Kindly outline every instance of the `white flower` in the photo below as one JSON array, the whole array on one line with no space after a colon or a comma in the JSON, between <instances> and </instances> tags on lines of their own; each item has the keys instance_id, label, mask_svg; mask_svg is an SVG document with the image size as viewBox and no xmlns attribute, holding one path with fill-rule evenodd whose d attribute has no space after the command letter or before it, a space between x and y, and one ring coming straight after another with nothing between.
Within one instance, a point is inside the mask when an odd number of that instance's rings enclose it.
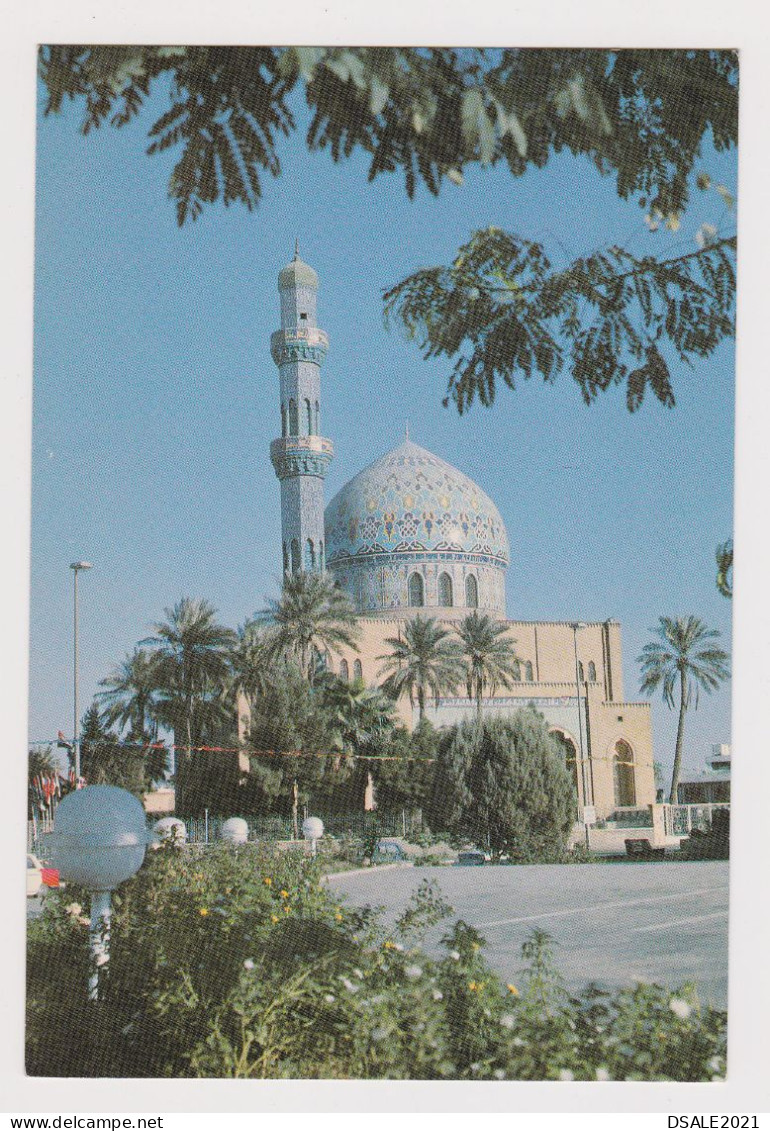
<instances>
[{"instance_id":1,"label":"white flower","mask_svg":"<svg viewBox=\"0 0 770 1131\"><path fill-rule=\"evenodd\" d=\"M504 1013L500 1018L500 1024L504 1027L508 1029L512 1029L515 1024L515 1018L513 1014L509 1013Z\"/></svg>"},{"instance_id":2,"label":"white flower","mask_svg":"<svg viewBox=\"0 0 770 1131\"><path fill-rule=\"evenodd\" d=\"M443 993L437 989L432 990L432 996L434 1001L439 1001L443 999Z\"/></svg>"},{"instance_id":3,"label":"white flower","mask_svg":"<svg viewBox=\"0 0 770 1131\"><path fill-rule=\"evenodd\" d=\"M517 1047L523 1047L524 1043L523 1039L519 1037L513 1038L513 1045Z\"/></svg>"},{"instance_id":4,"label":"white flower","mask_svg":"<svg viewBox=\"0 0 770 1131\"><path fill-rule=\"evenodd\" d=\"M472 1073L477 1074L481 1069L481 1062L475 1062L471 1064L470 1069Z\"/></svg>"},{"instance_id":5,"label":"white flower","mask_svg":"<svg viewBox=\"0 0 770 1131\"><path fill-rule=\"evenodd\" d=\"M354 968L353 972L355 976L359 978L359 979L363 979L364 976L361 970L357 968Z\"/></svg>"},{"instance_id":6,"label":"white flower","mask_svg":"<svg viewBox=\"0 0 770 1131\"><path fill-rule=\"evenodd\" d=\"M496 1069L493 1074L494 1078L498 1080L503 1080L506 1078L504 1069Z\"/></svg>"},{"instance_id":7,"label":"white flower","mask_svg":"<svg viewBox=\"0 0 770 1131\"><path fill-rule=\"evenodd\" d=\"M672 998L670 1001L669 1006L672 1012L679 1018L683 1020L687 1019L690 1015L692 1011L691 1005L681 998Z\"/></svg>"},{"instance_id":8,"label":"white flower","mask_svg":"<svg viewBox=\"0 0 770 1131\"><path fill-rule=\"evenodd\" d=\"M244 969L250 971L254 969L255 964L252 959L246 959L243 963Z\"/></svg>"},{"instance_id":9,"label":"white flower","mask_svg":"<svg viewBox=\"0 0 770 1131\"><path fill-rule=\"evenodd\" d=\"M399 943L394 943L391 949L395 949L397 951L403 951L404 949L403 945Z\"/></svg>"},{"instance_id":10,"label":"white flower","mask_svg":"<svg viewBox=\"0 0 770 1131\"><path fill-rule=\"evenodd\" d=\"M708 1063L708 1066L711 1071L715 1073L721 1073L723 1069L722 1061L719 1056L713 1056Z\"/></svg>"},{"instance_id":11,"label":"white flower","mask_svg":"<svg viewBox=\"0 0 770 1131\"><path fill-rule=\"evenodd\" d=\"M65 910L69 915L76 916L80 915L82 912L82 906L78 903L73 902L65 907Z\"/></svg>"},{"instance_id":12,"label":"white flower","mask_svg":"<svg viewBox=\"0 0 770 1131\"><path fill-rule=\"evenodd\" d=\"M449 952L449 957L457 962L460 958L459 951L453 950Z\"/></svg>"},{"instance_id":13,"label":"white flower","mask_svg":"<svg viewBox=\"0 0 770 1131\"><path fill-rule=\"evenodd\" d=\"M340 980L345 989L352 993L356 993L361 987L355 984L346 977L340 977Z\"/></svg>"},{"instance_id":14,"label":"white flower","mask_svg":"<svg viewBox=\"0 0 770 1131\"><path fill-rule=\"evenodd\" d=\"M421 976L423 972L421 967L417 965L410 965L405 968L405 975L411 980L416 980Z\"/></svg>"},{"instance_id":15,"label":"white flower","mask_svg":"<svg viewBox=\"0 0 770 1131\"><path fill-rule=\"evenodd\" d=\"M574 1075L571 1071L566 1069L562 1069L559 1073L559 1080L564 1081L574 1081Z\"/></svg>"},{"instance_id":16,"label":"white flower","mask_svg":"<svg viewBox=\"0 0 770 1131\"><path fill-rule=\"evenodd\" d=\"M379 1026L372 1030L371 1037L372 1041L377 1042L383 1039L387 1036L387 1030L383 1027Z\"/></svg>"},{"instance_id":17,"label":"white flower","mask_svg":"<svg viewBox=\"0 0 770 1131\"><path fill-rule=\"evenodd\" d=\"M608 1071L605 1067L601 1067L596 1070L596 1077L597 1081L606 1081L610 1080L610 1076Z\"/></svg>"},{"instance_id":18,"label":"white flower","mask_svg":"<svg viewBox=\"0 0 770 1131\"><path fill-rule=\"evenodd\" d=\"M326 994L324 997L324 1001L329 1004L334 1003L335 999L334 995L330 994Z\"/></svg>"}]
</instances>

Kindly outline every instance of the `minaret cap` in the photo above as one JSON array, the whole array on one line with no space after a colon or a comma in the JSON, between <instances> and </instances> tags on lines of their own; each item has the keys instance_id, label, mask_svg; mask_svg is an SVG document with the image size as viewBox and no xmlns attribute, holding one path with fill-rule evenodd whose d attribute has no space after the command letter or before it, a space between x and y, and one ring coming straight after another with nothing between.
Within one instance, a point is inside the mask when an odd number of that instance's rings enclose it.
<instances>
[{"instance_id":1,"label":"minaret cap","mask_svg":"<svg viewBox=\"0 0 770 1131\"><path fill-rule=\"evenodd\" d=\"M317 290L319 286L318 276L313 268L299 258L298 240L295 244L295 255L293 260L279 272L278 290L295 288L301 286L311 287Z\"/></svg>"}]
</instances>

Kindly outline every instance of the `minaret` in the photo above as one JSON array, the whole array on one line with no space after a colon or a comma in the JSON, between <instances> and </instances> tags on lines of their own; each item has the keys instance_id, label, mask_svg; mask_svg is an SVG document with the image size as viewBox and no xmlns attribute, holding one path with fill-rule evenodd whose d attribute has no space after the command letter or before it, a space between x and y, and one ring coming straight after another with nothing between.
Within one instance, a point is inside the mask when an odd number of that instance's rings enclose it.
<instances>
[{"instance_id":1,"label":"minaret","mask_svg":"<svg viewBox=\"0 0 770 1131\"><path fill-rule=\"evenodd\" d=\"M320 368L328 348L328 336L315 324L318 277L313 269L301 260L296 246L294 260L280 272L278 284L281 312L281 329L271 335L271 353L280 375L281 438L273 441L270 447L271 460L281 485L282 555L284 574L301 570L322 572L325 568L324 525L324 477L333 456L333 443L320 435Z\"/></svg>"}]
</instances>

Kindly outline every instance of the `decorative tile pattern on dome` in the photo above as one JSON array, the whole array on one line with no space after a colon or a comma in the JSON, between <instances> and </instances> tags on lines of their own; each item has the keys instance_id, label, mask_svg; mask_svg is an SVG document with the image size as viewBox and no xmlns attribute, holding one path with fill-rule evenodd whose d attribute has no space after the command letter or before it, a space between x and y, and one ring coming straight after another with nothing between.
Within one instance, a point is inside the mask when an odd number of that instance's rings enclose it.
<instances>
[{"instance_id":1,"label":"decorative tile pattern on dome","mask_svg":"<svg viewBox=\"0 0 770 1131\"><path fill-rule=\"evenodd\" d=\"M443 460L410 441L405 441L349 481L327 506L325 519L328 563L365 555L402 552L408 547L420 552L449 551L495 559L504 567L509 562L509 545L504 523L494 503L473 481Z\"/></svg>"}]
</instances>

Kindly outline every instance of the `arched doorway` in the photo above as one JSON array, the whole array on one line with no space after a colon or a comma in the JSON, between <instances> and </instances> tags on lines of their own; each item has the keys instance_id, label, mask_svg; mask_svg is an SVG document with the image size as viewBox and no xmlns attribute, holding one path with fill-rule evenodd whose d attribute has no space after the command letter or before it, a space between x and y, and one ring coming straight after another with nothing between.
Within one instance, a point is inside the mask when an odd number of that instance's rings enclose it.
<instances>
[{"instance_id":1,"label":"arched doorway","mask_svg":"<svg viewBox=\"0 0 770 1131\"><path fill-rule=\"evenodd\" d=\"M613 750L615 805L619 807L633 807L636 803L634 763L634 756L632 748L628 742L623 739L618 739L615 744Z\"/></svg>"}]
</instances>

